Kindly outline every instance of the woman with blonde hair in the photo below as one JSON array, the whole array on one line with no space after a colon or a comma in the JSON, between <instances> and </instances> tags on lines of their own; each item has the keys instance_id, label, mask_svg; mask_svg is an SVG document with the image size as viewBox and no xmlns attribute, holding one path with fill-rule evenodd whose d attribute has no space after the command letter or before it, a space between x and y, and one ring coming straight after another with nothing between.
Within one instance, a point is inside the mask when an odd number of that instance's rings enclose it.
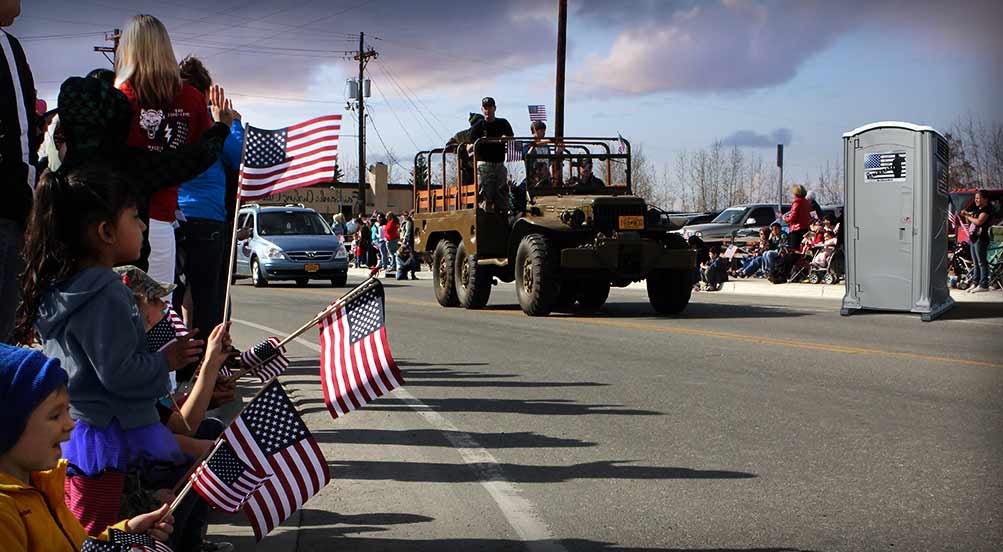
<instances>
[{"instance_id":1,"label":"woman with blonde hair","mask_svg":"<svg viewBox=\"0 0 1003 552\"><path fill-rule=\"evenodd\" d=\"M115 84L129 99L134 109L127 141L129 145L157 152L179 149L199 139L213 124L206 109L207 100L196 88L183 82L170 38L164 25L155 17L148 15L136 15L128 23L122 33L117 53ZM148 250L144 243L143 257L135 264L148 267L147 272L157 281L174 282L176 249L173 225L178 204L178 185L160 188L149 197L148 210L145 200L141 202L141 216L149 215ZM220 87L213 87L209 95L213 106L213 118L229 127L232 121L232 113ZM150 174L148 178L155 179L157 175Z\"/></svg>"},{"instance_id":2,"label":"woman with blonde hair","mask_svg":"<svg viewBox=\"0 0 1003 552\"><path fill-rule=\"evenodd\" d=\"M795 185L791 188L791 192L794 197L792 202L791 209L783 218L789 224L788 243L793 248L800 248L801 242L811 223L811 203L806 199L807 193L806 188L802 185Z\"/></svg>"}]
</instances>

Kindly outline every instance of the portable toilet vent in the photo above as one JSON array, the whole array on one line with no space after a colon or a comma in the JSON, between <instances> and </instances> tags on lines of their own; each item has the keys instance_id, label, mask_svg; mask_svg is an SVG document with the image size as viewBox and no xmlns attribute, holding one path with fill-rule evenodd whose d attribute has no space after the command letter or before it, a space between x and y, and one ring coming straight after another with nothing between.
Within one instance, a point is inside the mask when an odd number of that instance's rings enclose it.
<instances>
[{"instance_id":1,"label":"portable toilet vent","mask_svg":"<svg viewBox=\"0 0 1003 552\"><path fill-rule=\"evenodd\" d=\"M846 285L841 314L846 315L861 309L917 312L925 322L934 319L953 305L948 286L947 227L949 197L948 177L949 153L946 139L934 128L899 122L879 122L860 127L843 135L845 170L844 174Z\"/></svg>"}]
</instances>

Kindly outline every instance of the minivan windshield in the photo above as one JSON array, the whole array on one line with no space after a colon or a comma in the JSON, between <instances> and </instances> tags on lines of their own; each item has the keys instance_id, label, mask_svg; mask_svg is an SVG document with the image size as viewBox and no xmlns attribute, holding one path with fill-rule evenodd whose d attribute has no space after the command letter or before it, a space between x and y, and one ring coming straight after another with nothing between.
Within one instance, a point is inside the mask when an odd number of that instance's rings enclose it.
<instances>
[{"instance_id":1,"label":"minivan windshield","mask_svg":"<svg viewBox=\"0 0 1003 552\"><path fill-rule=\"evenodd\" d=\"M281 212L267 212L258 214L258 234L264 236L301 235L331 235L332 231L325 220L317 212L301 211L283 211Z\"/></svg>"},{"instance_id":2,"label":"minivan windshield","mask_svg":"<svg viewBox=\"0 0 1003 552\"><path fill-rule=\"evenodd\" d=\"M729 208L720 213L712 222L714 223L739 224L742 219L742 215L746 212L746 208Z\"/></svg>"}]
</instances>

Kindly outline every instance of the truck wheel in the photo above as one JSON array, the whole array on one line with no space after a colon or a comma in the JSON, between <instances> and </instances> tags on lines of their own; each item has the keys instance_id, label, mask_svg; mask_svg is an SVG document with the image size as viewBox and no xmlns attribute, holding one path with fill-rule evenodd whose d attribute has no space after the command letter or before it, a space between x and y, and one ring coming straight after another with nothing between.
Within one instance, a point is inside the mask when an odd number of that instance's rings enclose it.
<instances>
[{"instance_id":1,"label":"truck wheel","mask_svg":"<svg viewBox=\"0 0 1003 552\"><path fill-rule=\"evenodd\" d=\"M555 259L548 240L539 234L531 234L524 237L518 247L516 255L515 278L517 295L522 311L531 316L546 316L551 312L558 297L559 287Z\"/></svg>"},{"instance_id":2,"label":"truck wheel","mask_svg":"<svg viewBox=\"0 0 1003 552\"><path fill-rule=\"evenodd\" d=\"M609 282L600 280L588 280L581 282L577 300L578 298L579 309L585 313L593 313L597 311L604 305L608 298L611 286Z\"/></svg>"},{"instance_id":3,"label":"truck wheel","mask_svg":"<svg viewBox=\"0 0 1003 552\"><path fill-rule=\"evenodd\" d=\"M467 254L465 245L462 241L456 249L454 268L454 278L456 294L460 305L467 309L479 309L484 307L488 302L490 296L492 281L491 277L486 267L478 267L476 260L476 256Z\"/></svg>"},{"instance_id":4,"label":"truck wheel","mask_svg":"<svg viewBox=\"0 0 1003 552\"><path fill-rule=\"evenodd\" d=\"M442 240L436 247L433 258L433 284L435 297L440 305L446 307L454 307L459 305L454 279L454 268L456 253L456 244L447 240Z\"/></svg>"},{"instance_id":5,"label":"truck wheel","mask_svg":"<svg viewBox=\"0 0 1003 552\"><path fill-rule=\"evenodd\" d=\"M260 268L259 262L257 258L252 258L250 268L252 283L254 287L267 287L268 282Z\"/></svg>"},{"instance_id":6,"label":"truck wheel","mask_svg":"<svg viewBox=\"0 0 1003 552\"><path fill-rule=\"evenodd\" d=\"M658 270L648 275L646 283L649 300L653 308L660 314L677 314L685 309L690 299L692 291L692 272L687 270Z\"/></svg>"}]
</instances>

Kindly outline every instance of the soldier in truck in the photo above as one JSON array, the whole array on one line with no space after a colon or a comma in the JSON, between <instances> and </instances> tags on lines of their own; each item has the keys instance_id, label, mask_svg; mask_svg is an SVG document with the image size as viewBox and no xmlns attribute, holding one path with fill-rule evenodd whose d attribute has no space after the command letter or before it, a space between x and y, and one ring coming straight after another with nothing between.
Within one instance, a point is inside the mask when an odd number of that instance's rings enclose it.
<instances>
[{"instance_id":1,"label":"soldier in truck","mask_svg":"<svg viewBox=\"0 0 1003 552\"><path fill-rule=\"evenodd\" d=\"M479 145L475 154L477 162L477 173L479 188L477 192L479 201L485 212L491 213L507 211L508 201L507 182L507 172L505 165L506 147L504 143L496 142ZM473 142L482 137L492 138L513 137L512 127L506 119L495 117L496 105L494 98L486 97L481 100L484 119L474 124L470 130L470 141Z\"/></svg>"}]
</instances>

